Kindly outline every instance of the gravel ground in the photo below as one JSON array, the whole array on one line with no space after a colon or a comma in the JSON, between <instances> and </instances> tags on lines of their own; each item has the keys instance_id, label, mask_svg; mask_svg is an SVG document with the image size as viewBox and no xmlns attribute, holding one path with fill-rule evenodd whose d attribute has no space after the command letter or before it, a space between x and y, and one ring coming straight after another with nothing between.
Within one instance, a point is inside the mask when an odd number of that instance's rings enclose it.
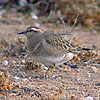
<instances>
[{"instance_id":1,"label":"gravel ground","mask_svg":"<svg viewBox=\"0 0 100 100\"><path fill-rule=\"evenodd\" d=\"M1 91L0 97L1 99L0 100L100 100L100 66L93 66L89 65L85 66L81 65L80 64L79 69L73 68L68 67L70 66L65 65L61 65L61 66L56 68L52 77L52 78L45 79L44 76L46 71L43 66L39 64L39 68L38 66L37 68L35 64L31 62L33 67L32 68L28 68L31 66L26 63L31 61L29 60L32 60L29 55L23 58L24 57L19 57L20 55L20 52L18 56L14 55L2 54L1 52L0 57L0 73L2 72L6 74L8 76L3 76L7 78L4 78L6 81L7 79L8 88L10 83L8 81L10 81L19 85L19 84L24 87L26 87L30 89L34 89L35 91L32 90L31 92L27 90L27 92L21 88L15 89L16 93L3 92L3 94ZM17 33L22 31L31 25L20 24L17 23L16 25L14 24L15 23L6 25L8 24L1 23L0 26L0 50L5 49L7 50L11 44L15 44L19 45L17 42L19 38L25 42L26 40L25 36L18 36ZM85 28L80 27L76 27L74 30L73 34L74 38L71 40L75 43L82 46L90 47L94 47L98 49L100 49L100 35L98 32L94 31L92 31L92 32ZM39 27L46 30L54 31L55 33L58 32L63 32L63 25L55 26L55 24L40 24L40 26ZM70 30L71 28L66 26L67 30ZM5 85L0 85L0 87L3 87ZM2 77L3 75L4 74L0 74ZM18 50L17 48L15 51ZM1 42L4 41L4 43ZM16 47L19 48L21 47Z\"/></svg>"}]
</instances>

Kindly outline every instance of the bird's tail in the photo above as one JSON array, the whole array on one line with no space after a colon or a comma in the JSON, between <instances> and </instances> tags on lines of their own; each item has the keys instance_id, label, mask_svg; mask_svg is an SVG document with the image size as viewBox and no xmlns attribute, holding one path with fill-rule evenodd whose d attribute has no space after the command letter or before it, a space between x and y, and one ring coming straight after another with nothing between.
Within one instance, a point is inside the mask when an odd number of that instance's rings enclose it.
<instances>
[{"instance_id":1,"label":"bird's tail","mask_svg":"<svg viewBox=\"0 0 100 100\"><path fill-rule=\"evenodd\" d=\"M76 47L71 49L68 51L75 53L82 51L89 51L94 50L89 48Z\"/></svg>"},{"instance_id":2,"label":"bird's tail","mask_svg":"<svg viewBox=\"0 0 100 100\"><path fill-rule=\"evenodd\" d=\"M76 47L77 51L89 51L94 49L86 48L77 47L77 49Z\"/></svg>"}]
</instances>

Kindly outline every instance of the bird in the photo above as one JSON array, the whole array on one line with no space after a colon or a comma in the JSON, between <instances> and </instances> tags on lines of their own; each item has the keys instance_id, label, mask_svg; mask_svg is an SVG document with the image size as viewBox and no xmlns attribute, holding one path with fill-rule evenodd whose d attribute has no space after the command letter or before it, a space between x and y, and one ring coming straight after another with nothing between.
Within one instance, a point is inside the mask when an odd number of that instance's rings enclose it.
<instances>
[{"instance_id":1,"label":"bird","mask_svg":"<svg viewBox=\"0 0 100 100\"><path fill-rule=\"evenodd\" d=\"M79 52L83 50L87 51L92 50L88 48L84 48L76 46L71 43L65 39L62 35L56 34L52 32L48 31L44 31L37 27L33 26L32 26L30 27L29 27L25 30L23 31L18 33L20 36L20 34L24 34L27 38L27 46L31 55L37 62L41 63L50 68L51 66L53 67L52 72L52 74L57 65L60 65L70 60Z\"/></svg>"}]
</instances>

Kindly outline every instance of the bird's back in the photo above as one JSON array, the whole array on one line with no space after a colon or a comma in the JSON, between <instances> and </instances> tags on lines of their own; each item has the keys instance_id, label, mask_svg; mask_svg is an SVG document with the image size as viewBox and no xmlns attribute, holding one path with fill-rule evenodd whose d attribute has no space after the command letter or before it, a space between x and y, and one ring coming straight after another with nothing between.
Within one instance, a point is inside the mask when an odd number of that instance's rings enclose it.
<instances>
[{"instance_id":1,"label":"bird's back","mask_svg":"<svg viewBox=\"0 0 100 100\"><path fill-rule=\"evenodd\" d=\"M42 38L44 42L44 44L46 44L52 47L53 48L65 53L72 52L73 51L74 52L75 51L77 47L72 44L73 43L68 42L65 38L58 34L50 33L51 34L44 33L42 36Z\"/></svg>"}]
</instances>

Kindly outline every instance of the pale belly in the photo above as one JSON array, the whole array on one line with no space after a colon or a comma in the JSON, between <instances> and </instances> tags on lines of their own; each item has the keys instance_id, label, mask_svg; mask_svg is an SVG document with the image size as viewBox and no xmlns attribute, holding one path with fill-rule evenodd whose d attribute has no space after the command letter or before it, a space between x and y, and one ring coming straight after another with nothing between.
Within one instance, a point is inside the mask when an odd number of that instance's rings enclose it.
<instances>
[{"instance_id":1,"label":"pale belly","mask_svg":"<svg viewBox=\"0 0 100 100\"><path fill-rule=\"evenodd\" d=\"M74 55L73 53L68 53L67 55L63 55L56 57L51 56L47 57L41 56L35 56L34 59L39 62L45 65L46 66L53 66L54 64L58 65L63 64L63 63L72 59Z\"/></svg>"}]
</instances>

